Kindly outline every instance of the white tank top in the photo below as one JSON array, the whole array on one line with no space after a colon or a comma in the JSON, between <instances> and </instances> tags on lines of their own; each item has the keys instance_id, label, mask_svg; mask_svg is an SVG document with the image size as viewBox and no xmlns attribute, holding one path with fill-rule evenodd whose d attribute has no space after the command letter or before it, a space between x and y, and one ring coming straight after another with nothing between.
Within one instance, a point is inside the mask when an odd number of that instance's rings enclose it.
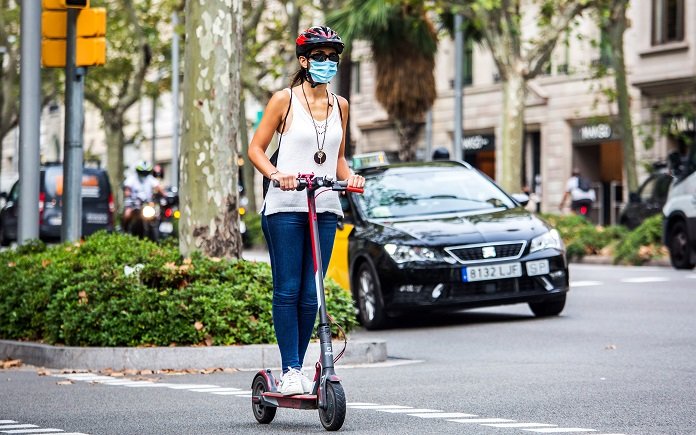
<instances>
[{"instance_id":1,"label":"white tank top","mask_svg":"<svg viewBox=\"0 0 696 435\"><path fill-rule=\"evenodd\" d=\"M297 95L291 95L292 120L282 138L276 166L279 171L290 174L307 173L312 173L316 176L336 178L337 163L339 150L343 135L342 124L338 109L338 99L333 94L333 105L327 119L326 131L322 133L325 121L314 121L319 132L319 145L323 144L323 151L327 155L324 163L320 165L315 162L314 155L318 151L316 133L312 118L307 110L298 100ZM264 201L263 214L268 215L281 212L308 212L307 197L306 191L282 191L271 183ZM330 212L342 217L343 215L337 191L328 191L316 196L317 213ZM285 90L292 92L290 88Z\"/></svg>"}]
</instances>

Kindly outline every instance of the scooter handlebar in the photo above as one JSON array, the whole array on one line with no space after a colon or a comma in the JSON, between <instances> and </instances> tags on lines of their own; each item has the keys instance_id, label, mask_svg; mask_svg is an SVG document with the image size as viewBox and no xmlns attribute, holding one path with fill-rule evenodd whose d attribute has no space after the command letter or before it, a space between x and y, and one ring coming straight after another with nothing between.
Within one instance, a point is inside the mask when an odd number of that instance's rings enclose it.
<instances>
[{"instance_id":1,"label":"scooter handlebar","mask_svg":"<svg viewBox=\"0 0 696 435\"><path fill-rule=\"evenodd\" d=\"M334 181L328 178L323 178L319 177L314 179L320 187L325 187L330 188L335 191L348 191L361 194L364 193L364 189L350 186L348 186L348 181ZM303 190L307 185L307 179L300 177L297 178L298 184L298 190ZM274 188L280 186L279 180L272 180Z\"/></svg>"}]
</instances>

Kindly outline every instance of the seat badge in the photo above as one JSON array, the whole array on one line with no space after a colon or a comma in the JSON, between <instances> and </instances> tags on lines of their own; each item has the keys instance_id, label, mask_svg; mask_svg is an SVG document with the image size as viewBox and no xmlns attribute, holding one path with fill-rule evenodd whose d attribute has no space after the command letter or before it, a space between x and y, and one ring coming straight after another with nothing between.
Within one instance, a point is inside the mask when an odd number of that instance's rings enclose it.
<instances>
[{"instance_id":1,"label":"seat badge","mask_svg":"<svg viewBox=\"0 0 696 435\"><path fill-rule=\"evenodd\" d=\"M494 246L487 246L482 248L482 254L484 259L496 257L496 251Z\"/></svg>"}]
</instances>

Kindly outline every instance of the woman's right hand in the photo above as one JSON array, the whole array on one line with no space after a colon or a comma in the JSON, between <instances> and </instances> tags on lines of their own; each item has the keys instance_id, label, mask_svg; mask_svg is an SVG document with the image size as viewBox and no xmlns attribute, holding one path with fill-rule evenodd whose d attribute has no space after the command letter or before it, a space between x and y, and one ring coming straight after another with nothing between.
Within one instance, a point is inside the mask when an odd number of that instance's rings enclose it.
<instances>
[{"instance_id":1,"label":"woman's right hand","mask_svg":"<svg viewBox=\"0 0 696 435\"><path fill-rule=\"evenodd\" d=\"M295 175L279 172L277 172L270 177L273 182L274 186L276 180L280 189L285 191L290 190L296 190L297 186L297 180Z\"/></svg>"}]
</instances>

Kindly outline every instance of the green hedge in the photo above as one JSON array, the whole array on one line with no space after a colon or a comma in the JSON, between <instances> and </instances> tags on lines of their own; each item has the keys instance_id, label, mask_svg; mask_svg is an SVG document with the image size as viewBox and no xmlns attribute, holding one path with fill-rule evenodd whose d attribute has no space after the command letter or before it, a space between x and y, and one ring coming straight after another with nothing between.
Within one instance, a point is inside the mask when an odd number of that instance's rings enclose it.
<instances>
[{"instance_id":1,"label":"green hedge","mask_svg":"<svg viewBox=\"0 0 696 435\"><path fill-rule=\"evenodd\" d=\"M38 241L0 254L0 338L28 340L79 346L204 345L225 345L275 342L272 320L272 280L269 264L239 260L211 259L198 254L182 261L174 244L159 245L126 235L97 233L82 243L47 247ZM327 284L327 308L332 315L348 332L357 325L351 296L329 280Z\"/></svg>"},{"instance_id":2,"label":"green hedge","mask_svg":"<svg viewBox=\"0 0 696 435\"><path fill-rule=\"evenodd\" d=\"M577 259L589 255L607 255L613 257L614 264L628 264L639 265L656 258L667 256L667 250L661 245L663 216L659 214L646 219L640 226L631 231L622 226L596 226L583 217L576 215L554 215L550 214L543 216L545 220L558 229L566 245L567 254L569 259Z\"/></svg>"}]
</instances>

